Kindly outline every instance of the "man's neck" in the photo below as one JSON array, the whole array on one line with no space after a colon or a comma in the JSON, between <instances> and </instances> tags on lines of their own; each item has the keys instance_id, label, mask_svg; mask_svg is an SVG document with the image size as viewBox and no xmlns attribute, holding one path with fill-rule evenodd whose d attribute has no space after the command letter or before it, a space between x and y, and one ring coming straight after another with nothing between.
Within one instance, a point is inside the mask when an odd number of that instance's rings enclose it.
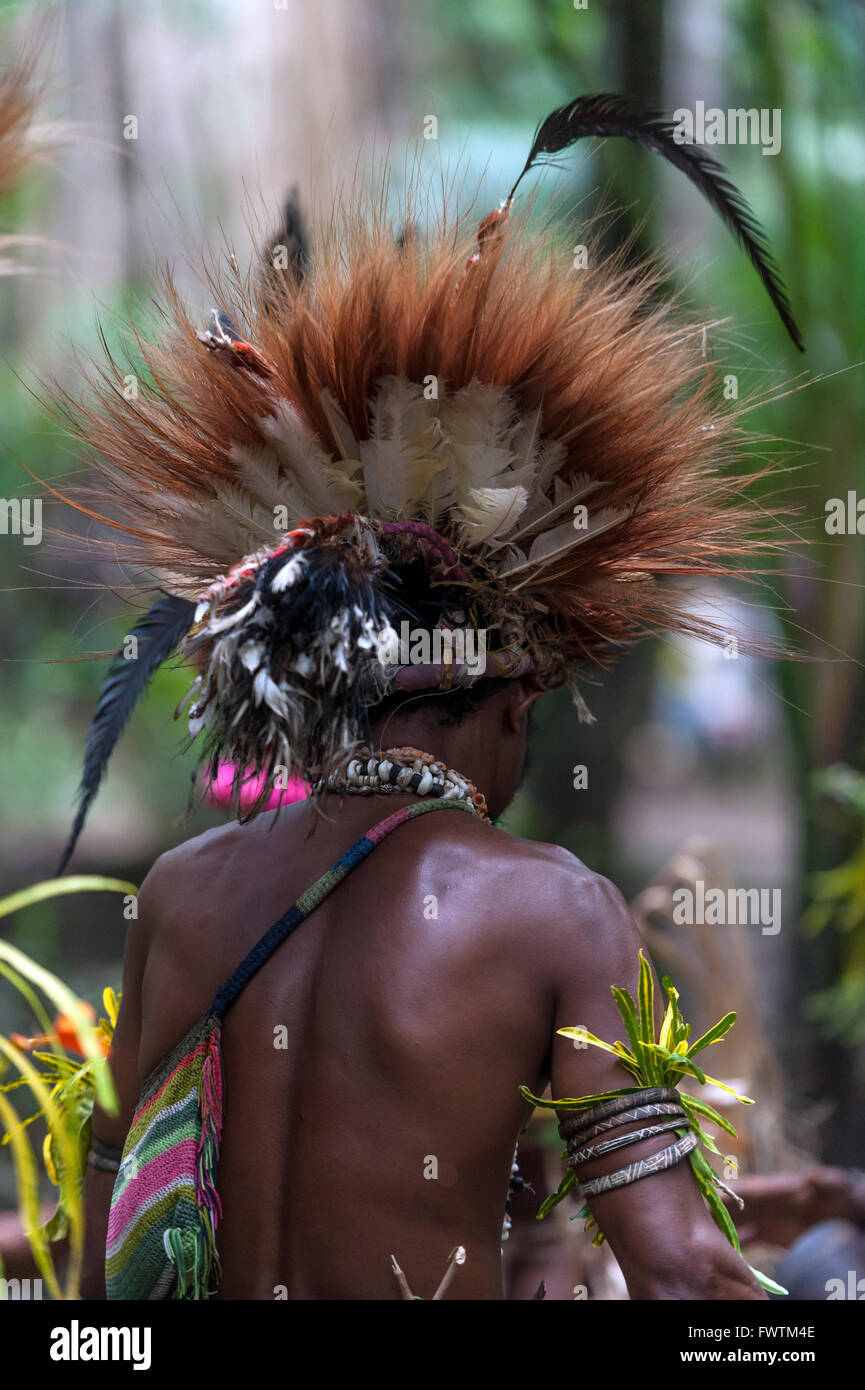
<instances>
[{"instance_id":1,"label":"man's neck","mask_svg":"<svg viewBox=\"0 0 865 1390\"><path fill-rule=\"evenodd\" d=\"M493 791L495 778L494 757L481 720L470 719L458 726L442 726L432 719L402 717L395 715L373 728L374 746L378 749L412 747L431 755L475 784L488 798Z\"/></svg>"}]
</instances>

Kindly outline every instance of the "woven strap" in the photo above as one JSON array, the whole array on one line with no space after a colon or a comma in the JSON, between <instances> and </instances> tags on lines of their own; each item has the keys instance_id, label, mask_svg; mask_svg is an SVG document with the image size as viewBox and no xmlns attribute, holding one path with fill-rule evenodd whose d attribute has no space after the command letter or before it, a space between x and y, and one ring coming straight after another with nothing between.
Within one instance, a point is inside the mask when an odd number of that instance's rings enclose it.
<instances>
[{"instance_id":1,"label":"woven strap","mask_svg":"<svg viewBox=\"0 0 865 1390\"><path fill-rule=\"evenodd\" d=\"M593 1137L582 1132L597 1126L596 1132L613 1126L603 1122L610 1120L615 1124L628 1122L616 1118L635 1107L643 1112L633 1118L643 1118L656 1113L669 1113L657 1111L653 1107L674 1102L679 1107L681 1101L678 1091L671 1087L650 1087L633 1090L626 1094L600 1103L590 1108L582 1109L560 1121L559 1132L562 1139L568 1140L578 1135L584 1138Z\"/></svg>"},{"instance_id":2,"label":"woven strap","mask_svg":"<svg viewBox=\"0 0 865 1390\"><path fill-rule=\"evenodd\" d=\"M88 1166L96 1170L115 1173L119 1170L123 1151L121 1147L110 1145L92 1135L86 1161Z\"/></svg>"},{"instance_id":3,"label":"woven strap","mask_svg":"<svg viewBox=\"0 0 865 1390\"><path fill-rule=\"evenodd\" d=\"M679 1110L677 1115L662 1122L641 1128L624 1135L614 1137L569 1153L568 1166L574 1169L608 1153L615 1151L653 1136L676 1129L691 1128L684 1111Z\"/></svg>"},{"instance_id":4,"label":"woven strap","mask_svg":"<svg viewBox=\"0 0 865 1390\"><path fill-rule=\"evenodd\" d=\"M631 1108L597 1123L582 1127L568 1136L569 1146L583 1144L605 1132L632 1122L666 1116L679 1116L685 1121L685 1113L678 1102L660 1102Z\"/></svg>"},{"instance_id":5,"label":"woven strap","mask_svg":"<svg viewBox=\"0 0 865 1390\"><path fill-rule=\"evenodd\" d=\"M456 809L471 815L475 814L466 804L450 799L436 798L404 807L377 823L352 845L332 867L304 892L252 948L235 971L218 992L208 1012L222 1019L253 976L287 938L333 890L360 863L386 838L401 825L430 812L446 809Z\"/></svg>"},{"instance_id":6,"label":"woven strap","mask_svg":"<svg viewBox=\"0 0 865 1390\"><path fill-rule=\"evenodd\" d=\"M690 1130L690 1121L683 1108L680 1095L675 1088L656 1086L633 1090L567 1116L559 1125L559 1134L567 1143L569 1168L575 1170L591 1160L658 1134L674 1130ZM586 1198L625 1186L678 1164L697 1144L696 1134L688 1132L667 1148L615 1171L578 1184L579 1195ZM659 1122L594 1144L587 1143L604 1132L642 1120L660 1117Z\"/></svg>"},{"instance_id":7,"label":"woven strap","mask_svg":"<svg viewBox=\"0 0 865 1390\"><path fill-rule=\"evenodd\" d=\"M624 1168L583 1183L578 1184L581 1196L588 1198L628 1185L677 1165L694 1149L697 1143L696 1133L688 1132L673 1144L653 1155L636 1161Z\"/></svg>"}]
</instances>

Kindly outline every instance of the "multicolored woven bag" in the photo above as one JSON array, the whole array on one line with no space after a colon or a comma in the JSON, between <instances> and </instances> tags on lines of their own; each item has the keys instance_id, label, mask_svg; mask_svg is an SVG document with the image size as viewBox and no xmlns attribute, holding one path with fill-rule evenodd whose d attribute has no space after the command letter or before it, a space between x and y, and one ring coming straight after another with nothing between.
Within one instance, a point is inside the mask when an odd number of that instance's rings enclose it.
<instances>
[{"instance_id":1,"label":"multicolored woven bag","mask_svg":"<svg viewBox=\"0 0 865 1390\"><path fill-rule=\"evenodd\" d=\"M204 1298L212 1290L207 1286L220 1275L214 1237L222 1208L214 1185L222 1127L221 1019L210 1010L189 1032L146 1081L124 1147L112 1197L106 1251L106 1286L108 1299Z\"/></svg>"},{"instance_id":2,"label":"multicolored woven bag","mask_svg":"<svg viewBox=\"0 0 865 1390\"><path fill-rule=\"evenodd\" d=\"M216 1291L221 1273L215 1238L222 1211L216 1183L223 1117L222 1025L225 1015L254 974L302 921L391 832L416 817L438 809L472 810L460 802L439 798L405 807L375 825L311 886L265 934L218 993L209 1009L145 1081L123 1150L112 1197L106 1246L106 1288L108 1300L206 1299Z\"/></svg>"}]
</instances>

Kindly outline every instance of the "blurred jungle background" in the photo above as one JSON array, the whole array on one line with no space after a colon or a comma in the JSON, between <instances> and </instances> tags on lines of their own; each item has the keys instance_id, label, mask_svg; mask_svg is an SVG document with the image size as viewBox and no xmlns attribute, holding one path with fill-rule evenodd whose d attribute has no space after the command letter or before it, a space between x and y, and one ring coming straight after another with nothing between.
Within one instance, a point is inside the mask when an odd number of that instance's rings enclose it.
<instances>
[{"instance_id":1,"label":"blurred jungle background","mask_svg":"<svg viewBox=\"0 0 865 1390\"><path fill-rule=\"evenodd\" d=\"M212 305L195 272L195 249L204 238L251 259L291 187L305 208L326 207L330 190L384 157L399 188L409 141L425 174L457 166L484 183L477 216L494 207L521 167L537 119L575 94L617 90L658 108L766 108L782 112L782 148L771 156L752 143L715 149L769 233L808 349L802 360L784 336L745 257L693 188L659 160L625 142L585 141L542 181L579 241L600 206L606 244L631 236L639 253L664 253L670 278L700 315L730 317L723 346L711 331L703 345L756 403L748 423L761 442L751 456L776 460L789 471L766 484L766 503L780 485L795 510L789 524L808 541L759 594L728 595L745 617L792 640L811 661L771 665L665 640L636 651L585 695L598 722L580 726L566 693L541 702L531 771L507 822L516 833L560 843L617 882L633 904L658 967L674 974L697 1030L731 1007L741 1015L714 1068L759 1101L753 1114L738 1110L740 1174L795 1170L812 1161L865 1168L865 782L862 727L865 539L826 533L826 503L865 490L862 400L865 351L865 240L863 236L865 9L854 0L480 0L316 0L73 0L57 5L0 4L4 49L23 31L39 36L45 157L3 204L1 229L46 239L13 251L27 272L0 283L2 341L0 491L5 499L39 494L25 468L49 482L87 469L39 400L48 376L78 392L72 343L83 353L98 350L97 312L110 341L113 312L148 302L159 263L170 263L203 328ZM52 876L69 827L86 731L106 662L132 624L121 565L72 558L55 538L34 546L0 535L0 868L4 893ZM195 764L171 715L188 682L182 670L160 671L121 743L76 855L76 869L139 883L158 854L221 817L204 808L182 823ZM116 896L83 894L39 903L2 921L8 939L97 1005L104 985L118 986L126 923ZM541 1121L525 1168L536 1192L515 1199L511 1260L525 1259L540 1272L582 1243L576 1222L531 1223L539 1199L559 1180L558 1143ZM781 891L780 930L754 925L689 927L673 922L672 891L697 882ZM0 979L1 1032L33 1029L21 998ZM576 1255L561 1277L619 1297L613 1275L584 1275ZM45 527L80 533L83 519L45 498ZM11 1166L0 1148L0 1211L15 1208Z\"/></svg>"}]
</instances>

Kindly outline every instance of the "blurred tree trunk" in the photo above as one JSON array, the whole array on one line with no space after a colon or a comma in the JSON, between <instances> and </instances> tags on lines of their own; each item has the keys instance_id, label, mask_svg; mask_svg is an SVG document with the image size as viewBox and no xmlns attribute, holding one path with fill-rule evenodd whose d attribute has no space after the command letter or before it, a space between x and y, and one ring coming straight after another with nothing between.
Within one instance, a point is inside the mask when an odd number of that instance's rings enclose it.
<instances>
[{"instance_id":1,"label":"blurred tree trunk","mask_svg":"<svg viewBox=\"0 0 865 1390\"><path fill-rule=\"evenodd\" d=\"M393 0L359 0L348 7L339 0L285 0L284 6L252 0L215 0L203 6L159 0L135 8L123 0L86 5L66 0L50 80L71 138L58 153L44 231L63 248L67 313L92 319L91 296L109 298L128 287L152 286L155 265L172 261L182 290L198 295L207 314L206 293L196 285L195 265L201 242L234 243L242 270L253 248L275 227L286 192L295 185L307 210L315 195L327 213L335 188L351 179L361 147L376 132L386 138L399 123L399 88L393 79L399 27L381 22ZM67 353L57 344L57 300L36 283L15 287L29 305L30 335L23 348L62 371Z\"/></svg>"}]
</instances>

